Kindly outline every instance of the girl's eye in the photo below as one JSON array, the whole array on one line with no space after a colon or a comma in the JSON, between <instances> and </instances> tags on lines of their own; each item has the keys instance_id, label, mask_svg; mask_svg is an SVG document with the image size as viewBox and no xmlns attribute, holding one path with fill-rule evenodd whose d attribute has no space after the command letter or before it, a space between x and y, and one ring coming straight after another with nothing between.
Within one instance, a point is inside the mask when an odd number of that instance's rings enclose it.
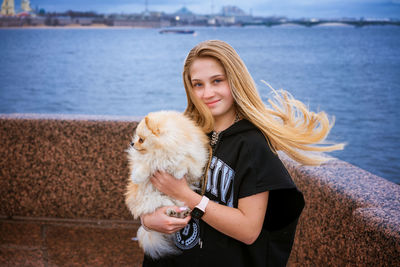
<instances>
[{"instance_id":1,"label":"girl's eye","mask_svg":"<svg viewBox=\"0 0 400 267\"><path fill-rule=\"evenodd\" d=\"M203 85L200 83L195 83L194 82L193 87L200 87Z\"/></svg>"},{"instance_id":2,"label":"girl's eye","mask_svg":"<svg viewBox=\"0 0 400 267\"><path fill-rule=\"evenodd\" d=\"M219 79L217 79L213 81L215 82L213 83L219 83L223 80Z\"/></svg>"}]
</instances>

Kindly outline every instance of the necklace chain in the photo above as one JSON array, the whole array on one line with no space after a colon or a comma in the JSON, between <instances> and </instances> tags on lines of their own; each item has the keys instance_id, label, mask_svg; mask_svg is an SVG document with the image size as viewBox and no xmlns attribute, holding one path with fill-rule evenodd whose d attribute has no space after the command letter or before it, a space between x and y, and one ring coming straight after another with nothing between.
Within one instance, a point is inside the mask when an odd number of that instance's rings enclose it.
<instances>
[{"instance_id":1,"label":"necklace chain","mask_svg":"<svg viewBox=\"0 0 400 267\"><path fill-rule=\"evenodd\" d=\"M215 131L213 131L212 134L210 142L211 148L212 146L213 150L218 140L219 136L219 132Z\"/></svg>"},{"instance_id":2,"label":"necklace chain","mask_svg":"<svg viewBox=\"0 0 400 267\"><path fill-rule=\"evenodd\" d=\"M213 131L212 134L210 142L210 144L213 150L214 150L219 138L220 132L221 131L217 132L219 131ZM234 122L233 123L233 124L239 121L240 119L239 115L236 113Z\"/></svg>"}]
</instances>

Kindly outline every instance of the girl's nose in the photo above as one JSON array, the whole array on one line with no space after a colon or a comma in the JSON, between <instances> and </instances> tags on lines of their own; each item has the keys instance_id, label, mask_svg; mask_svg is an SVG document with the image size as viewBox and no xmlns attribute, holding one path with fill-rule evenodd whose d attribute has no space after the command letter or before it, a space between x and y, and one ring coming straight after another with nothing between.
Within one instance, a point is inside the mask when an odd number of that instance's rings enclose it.
<instances>
[{"instance_id":1,"label":"girl's nose","mask_svg":"<svg viewBox=\"0 0 400 267\"><path fill-rule=\"evenodd\" d=\"M203 96L204 98L208 98L214 96L214 91L211 87L210 85L206 85L204 88L204 92Z\"/></svg>"}]
</instances>

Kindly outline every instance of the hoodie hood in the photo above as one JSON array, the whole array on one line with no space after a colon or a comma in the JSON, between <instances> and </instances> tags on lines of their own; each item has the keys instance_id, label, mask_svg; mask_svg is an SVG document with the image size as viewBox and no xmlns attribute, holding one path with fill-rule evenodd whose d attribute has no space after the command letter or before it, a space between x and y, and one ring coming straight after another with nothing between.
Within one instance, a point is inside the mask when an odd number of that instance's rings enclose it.
<instances>
[{"instance_id":1,"label":"hoodie hood","mask_svg":"<svg viewBox=\"0 0 400 267\"><path fill-rule=\"evenodd\" d=\"M220 133L222 135L220 136L228 137L228 136L237 134L258 129L258 128L253 125L252 123L245 119L242 119L232 125L228 128Z\"/></svg>"},{"instance_id":2,"label":"hoodie hood","mask_svg":"<svg viewBox=\"0 0 400 267\"><path fill-rule=\"evenodd\" d=\"M223 131L221 131L219 136L222 137L222 136L226 137L249 131L255 130L259 129L258 128L254 126L251 122L245 119L241 119ZM207 134L209 135L207 136L212 136L212 132L211 132Z\"/></svg>"},{"instance_id":3,"label":"hoodie hood","mask_svg":"<svg viewBox=\"0 0 400 267\"><path fill-rule=\"evenodd\" d=\"M214 151L216 151L219 145L221 139L225 139L230 137L232 136L241 135L247 132L255 131L259 131L257 127L252 124L251 122L246 119L242 119L237 122L233 124L229 127L223 131L219 133L217 143L214 149ZM210 133L208 133L209 138L211 139L212 133L211 131Z\"/></svg>"}]
</instances>

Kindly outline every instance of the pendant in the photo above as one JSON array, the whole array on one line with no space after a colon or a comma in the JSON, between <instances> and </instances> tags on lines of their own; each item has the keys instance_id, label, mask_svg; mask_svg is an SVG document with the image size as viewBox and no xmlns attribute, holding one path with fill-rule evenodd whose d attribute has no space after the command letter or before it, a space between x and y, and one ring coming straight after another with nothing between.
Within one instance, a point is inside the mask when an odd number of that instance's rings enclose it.
<instances>
[{"instance_id":1,"label":"pendant","mask_svg":"<svg viewBox=\"0 0 400 267\"><path fill-rule=\"evenodd\" d=\"M210 142L210 144L213 148L214 147L218 141L219 133L220 132L213 131Z\"/></svg>"}]
</instances>

